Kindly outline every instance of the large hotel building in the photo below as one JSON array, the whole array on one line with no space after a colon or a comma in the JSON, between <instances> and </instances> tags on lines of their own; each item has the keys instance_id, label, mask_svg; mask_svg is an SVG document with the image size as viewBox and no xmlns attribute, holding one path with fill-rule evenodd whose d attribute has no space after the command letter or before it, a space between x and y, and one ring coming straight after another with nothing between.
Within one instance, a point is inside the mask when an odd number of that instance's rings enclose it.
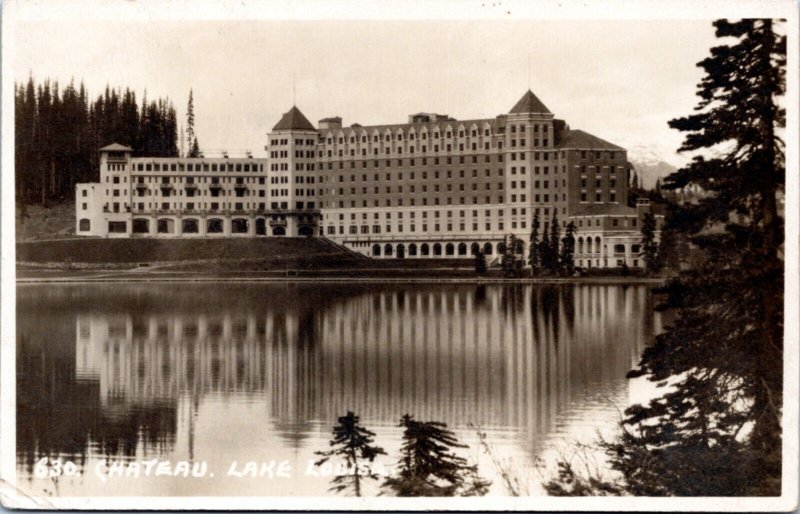
<instances>
[{"instance_id":1,"label":"large hotel building","mask_svg":"<svg viewBox=\"0 0 800 514\"><path fill-rule=\"evenodd\" d=\"M515 252L526 254L534 213L547 224L555 214L563 232L570 221L576 228L575 263L583 267L643 266L640 254L642 216L651 209L646 201L627 207L630 166L625 149L585 132L570 128L564 120L557 119L530 90L506 113L490 119L458 120L444 114L422 113L410 115L407 123L375 126L344 125L339 117L321 119L315 128L296 106L289 109L268 135L267 158L177 158L133 157L134 150L116 143L101 149L100 182L76 185L77 235L109 237L324 237L370 257L413 258L468 258L480 249L493 259L503 252L511 234L519 238ZM657 216L658 228L664 218Z\"/></svg>"}]
</instances>

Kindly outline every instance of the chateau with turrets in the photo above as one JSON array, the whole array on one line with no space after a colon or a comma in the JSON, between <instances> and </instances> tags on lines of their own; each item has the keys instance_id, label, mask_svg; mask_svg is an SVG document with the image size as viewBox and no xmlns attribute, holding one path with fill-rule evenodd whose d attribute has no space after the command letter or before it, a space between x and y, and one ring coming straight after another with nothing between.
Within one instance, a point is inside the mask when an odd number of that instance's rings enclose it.
<instances>
[{"instance_id":1,"label":"chateau with turrets","mask_svg":"<svg viewBox=\"0 0 800 514\"><path fill-rule=\"evenodd\" d=\"M325 118L315 127L294 105L268 133L267 158L178 158L134 157L134 150L116 143L101 149L100 182L76 185L76 234L106 237L324 237L360 253L377 258L469 258L480 249L491 259L503 253L511 235L517 238L515 253L526 255L532 220L537 213L543 226L556 217L563 233L569 221L575 225L575 264L585 268L640 267L641 222L652 206L641 200L634 209L627 206L630 170L625 149L569 125L555 116L530 90L506 113L490 119L457 120L445 114L421 113L410 115L407 123L369 126L344 125L340 117ZM659 229L664 217L656 216Z\"/></svg>"}]
</instances>

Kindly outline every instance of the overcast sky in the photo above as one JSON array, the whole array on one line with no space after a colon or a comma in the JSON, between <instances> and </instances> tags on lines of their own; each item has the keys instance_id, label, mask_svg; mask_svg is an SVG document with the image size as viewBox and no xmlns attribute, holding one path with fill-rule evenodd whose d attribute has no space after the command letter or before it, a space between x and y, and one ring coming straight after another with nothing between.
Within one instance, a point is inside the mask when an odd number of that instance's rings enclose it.
<instances>
[{"instance_id":1,"label":"overcast sky","mask_svg":"<svg viewBox=\"0 0 800 514\"><path fill-rule=\"evenodd\" d=\"M444 112L459 119L493 117L509 110L529 86L529 55L531 89L556 116L581 129L618 144L676 149L683 136L667 127L667 120L690 113L697 102L695 88L703 73L696 65L716 42L710 20L659 21L271 21L95 22L19 22L12 59L17 80L50 78L83 80L94 96L107 85L134 88L139 99L146 88L149 97L170 96L183 120L190 87L194 90L197 135L202 149L252 150L257 156L263 155L267 132L293 104L293 80L296 76L296 104L314 124L322 117L341 115L345 124L405 123L409 114L421 111Z\"/></svg>"}]
</instances>

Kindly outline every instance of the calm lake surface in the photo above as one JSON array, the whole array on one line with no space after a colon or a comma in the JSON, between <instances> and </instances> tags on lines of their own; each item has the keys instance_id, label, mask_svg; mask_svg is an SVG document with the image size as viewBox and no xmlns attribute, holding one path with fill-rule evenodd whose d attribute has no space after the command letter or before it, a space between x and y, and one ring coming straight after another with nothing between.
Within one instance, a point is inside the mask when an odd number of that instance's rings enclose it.
<instances>
[{"instance_id":1,"label":"calm lake surface","mask_svg":"<svg viewBox=\"0 0 800 514\"><path fill-rule=\"evenodd\" d=\"M532 285L84 284L17 286L17 485L33 495L184 495L329 496L330 477L316 476L314 451L327 449L335 418L354 410L389 454L379 460L388 467L396 462L402 429L396 425L403 414L447 423L469 447L462 455L479 465L479 474L494 481L489 494L507 494L493 462L479 447L476 430L485 431L493 456L525 483L529 495L543 494L540 484L558 457L576 441L591 442L597 433L612 430L620 412L647 387L624 379L646 343L663 326L648 285ZM173 472L180 460L207 469L203 478L144 474L145 461L166 461ZM248 461L282 464L292 477L241 477L227 474L233 462L240 472ZM76 464L75 474L56 479L35 477L35 464L44 456ZM138 478L115 477L108 466L136 462L143 468Z\"/></svg>"}]
</instances>

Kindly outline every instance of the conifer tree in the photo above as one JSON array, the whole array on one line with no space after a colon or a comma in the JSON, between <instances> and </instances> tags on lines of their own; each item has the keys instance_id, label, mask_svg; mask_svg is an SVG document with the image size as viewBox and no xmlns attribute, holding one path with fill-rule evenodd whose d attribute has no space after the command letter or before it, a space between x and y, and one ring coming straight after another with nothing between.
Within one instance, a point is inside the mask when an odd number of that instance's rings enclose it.
<instances>
[{"instance_id":1,"label":"conifer tree","mask_svg":"<svg viewBox=\"0 0 800 514\"><path fill-rule=\"evenodd\" d=\"M200 152L197 138L195 137L192 144L191 149L188 156L194 158L201 157L201 152Z\"/></svg>"},{"instance_id":2,"label":"conifer tree","mask_svg":"<svg viewBox=\"0 0 800 514\"><path fill-rule=\"evenodd\" d=\"M676 320L645 349L637 369L628 374L632 377L644 376L654 382L670 381L670 391L646 404L628 408L619 440L606 445L613 467L623 475L619 489L630 494L716 496L781 495L782 479L783 331L783 223L776 204L784 191L785 170L783 144L778 134L786 122L780 99L785 93L786 39L782 22L772 19L715 20L716 36L725 40L698 64L706 72L698 87L699 103L693 114L670 121L671 127L686 133L681 151L715 150L694 155L691 163L665 179L665 189L690 188L704 192L697 201L677 206L668 228L687 234L706 257L698 268L682 272L663 289L667 296L663 308L676 310ZM570 482L552 483L556 494L571 494L587 484L572 477Z\"/></svg>"},{"instance_id":3,"label":"conifer tree","mask_svg":"<svg viewBox=\"0 0 800 514\"><path fill-rule=\"evenodd\" d=\"M549 225L545 222L541 241L538 245L539 258L541 265L541 269L547 273L551 273L553 269L551 252L551 248L549 232Z\"/></svg>"},{"instance_id":4,"label":"conifer tree","mask_svg":"<svg viewBox=\"0 0 800 514\"><path fill-rule=\"evenodd\" d=\"M551 219L549 247L548 251L550 263L550 272L557 275L560 271L559 259L560 249L560 228L557 213L554 212Z\"/></svg>"},{"instance_id":5,"label":"conifer tree","mask_svg":"<svg viewBox=\"0 0 800 514\"><path fill-rule=\"evenodd\" d=\"M77 89L73 81L62 89L57 82L48 80L38 84L30 77L25 85L19 84L15 89L15 144L17 148L15 163L17 191L21 210L27 204L35 202L47 206L51 202L73 197L75 183L99 180L98 149L114 141L131 146L140 154L155 156L177 156L174 109L168 101L160 99L155 108L145 101L140 112L134 93L128 89L113 89L109 86L92 102L82 82Z\"/></svg>"},{"instance_id":6,"label":"conifer tree","mask_svg":"<svg viewBox=\"0 0 800 514\"><path fill-rule=\"evenodd\" d=\"M574 238L575 228L574 223L570 222L567 226L564 238L562 239L560 261L561 268L567 276L572 276L575 270L574 265L574 259L575 237Z\"/></svg>"},{"instance_id":7,"label":"conifer tree","mask_svg":"<svg viewBox=\"0 0 800 514\"><path fill-rule=\"evenodd\" d=\"M644 259L646 271L651 274L659 271L658 248L658 244L655 239L656 223L655 216L649 212L644 215L641 226L641 249L640 256Z\"/></svg>"},{"instance_id":8,"label":"conifer tree","mask_svg":"<svg viewBox=\"0 0 800 514\"><path fill-rule=\"evenodd\" d=\"M355 496L361 496L362 480L369 479L374 480L378 478L371 466L375 458L379 455L385 455L385 451L380 447L373 445L375 434L367 429L360 425L359 417L349 410L346 415L338 418L338 424L333 427L333 438L330 442L331 450L314 452L324 458L314 462L319 467L333 457L338 457L344 460L345 472L335 476L331 490L338 493L350 488Z\"/></svg>"},{"instance_id":9,"label":"conifer tree","mask_svg":"<svg viewBox=\"0 0 800 514\"><path fill-rule=\"evenodd\" d=\"M195 119L193 95L193 90L190 89L190 93L187 108L187 118L186 133L188 153L186 157L195 158L200 157L200 152L198 142L195 131Z\"/></svg>"},{"instance_id":10,"label":"conifer tree","mask_svg":"<svg viewBox=\"0 0 800 514\"><path fill-rule=\"evenodd\" d=\"M531 230L529 252L529 264L531 267L531 276L535 276L540 272L541 264L538 245L540 223L538 210L536 210L531 225L532 229Z\"/></svg>"},{"instance_id":11,"label":"conifer tree","mask_svg":"<svg viewBox=\"0 0 800 514\"><path fill-rule=\"evenodd\" d=\"M432 421L422 422L414 420L412 416L405 414L399 423L404 428L401 458L397 466L399 472L387 478L382 487L398 496L481 496L486 494L491 483L480 478L477 474L477 466L468 464L464 458L455 454L452 449L468 447L459 442L453 432L447 429L447 424Z\"/></svg>"}]
</instances>

